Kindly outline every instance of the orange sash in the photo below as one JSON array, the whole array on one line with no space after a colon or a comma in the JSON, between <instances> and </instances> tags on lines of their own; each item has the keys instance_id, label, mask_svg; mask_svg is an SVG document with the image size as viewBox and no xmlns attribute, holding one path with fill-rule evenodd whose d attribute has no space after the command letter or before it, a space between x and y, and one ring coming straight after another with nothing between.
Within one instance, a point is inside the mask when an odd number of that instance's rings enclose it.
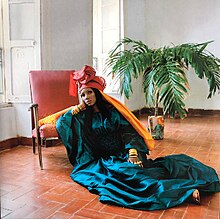
<instances>
[{"instance_id":1,"label":"orange sash","mask_svg":"<svg viewBox=\"0 0 220 219\"><path fill-rule=\"evenodd\" d=\"M139 134L144 140L146 144L148 149L151 151L154 149L154 141L152 137L145 127L142 124L134 115L126 106L116 99L100 91L105 100L106 100L116 108L127 120ZM70 110L74 109L77 106L72 106L56 113L39 120L39 124L40 126L44 124L55 124L59 117L63 114Z\"/></svg>"}]
</instances>

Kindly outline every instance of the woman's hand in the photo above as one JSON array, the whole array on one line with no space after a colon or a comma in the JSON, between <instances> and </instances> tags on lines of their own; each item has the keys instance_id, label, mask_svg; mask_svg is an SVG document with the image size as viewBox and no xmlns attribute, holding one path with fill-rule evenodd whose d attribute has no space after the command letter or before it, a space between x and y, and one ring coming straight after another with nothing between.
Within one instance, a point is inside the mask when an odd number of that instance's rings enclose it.
<instances>
[{"instance_id":1,"label":"woman's hand","mask_svg":"<svg viewBox=\"0 0 220 219\"><path fill-rule=\"evenodd\" d=\"M78 106L80 110L81 111L85 110L86 106L84 102L82 100L82 103L78 104Z\"/></svg>"},{"instance_id":2,"label":"woman's hand","mask_svg":"<svg viewBox=\"0 0 220 219\"><path fill-rule=\"evenodd\" d=\"M84 102L83 102L79 104L74 106L74 108L72 110L72 115L78 114L79 112L85 110L86 106Z\"/></svg>"},{"instance_id":3,"label":"woman's hand","mask_svg":"<svg viewBox=\"0 0 220 219\"><path fill-rule=\"evenodd\" d=\"M143 167L143 165L139 158L138 157L134 158L132 157L130 158L129 156L128 161L128 162L132 163L141 167Z\"/></svg>"},{"instance_id":4,"label":"woman's hand","mask_svg":"<svg viewBox=\"0 0 220 219\"><path fill-rule=\"evenodd\" d=\"M132 163L141 167L143 167L143 165L139 158L138 159L138 154L136 149L130 149L129 151L129 155L128 162Z\"/></svg>"}]
</instances>

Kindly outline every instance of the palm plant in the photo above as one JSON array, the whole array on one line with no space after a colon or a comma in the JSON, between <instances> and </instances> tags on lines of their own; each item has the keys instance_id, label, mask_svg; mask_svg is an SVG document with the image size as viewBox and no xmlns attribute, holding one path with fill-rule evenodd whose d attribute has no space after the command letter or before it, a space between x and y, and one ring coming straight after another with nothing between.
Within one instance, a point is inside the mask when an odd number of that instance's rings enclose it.
<instances>
[{"instance_id":1,"label":"palm plant","mask_svg":"<svg viewBox=\"0 0 220 219\"><path fill-rule=\"evenodd\" d=\"M188 72L190 65L193 69L197 76L201 79L205 78L208 82L209 90L208 98L211 98L215 93L220 91L220 60L208 51L205 48L213 41L197 44L185 44L169 47L168 46L156 49L151 49L141 41L133 40L129 38L124 38L116 44L116 46L110 51L106 62L105 71L113 75L116 81L120 79L120 92L125 94L126 98L129 98L132 92L132 80L138 78L139 76L143 77L143 85L147 106L155 106L155 115L157 115L158 109L158 105L162 104L164 113L173 116L177 113L179 114L180 118L184 118L187 113L186 107L184 101L189 91L189 85L186 73ZM120 49L122 45L129 48L122 51ZM110 73L108 71L110 68Z\"/></svg>"}]
</instances>

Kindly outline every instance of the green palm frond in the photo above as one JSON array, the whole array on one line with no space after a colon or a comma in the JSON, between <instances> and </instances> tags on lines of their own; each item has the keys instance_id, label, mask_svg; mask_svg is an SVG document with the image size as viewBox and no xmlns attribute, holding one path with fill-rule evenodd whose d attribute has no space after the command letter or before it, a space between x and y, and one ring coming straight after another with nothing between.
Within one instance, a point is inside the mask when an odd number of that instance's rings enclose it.
<instances>
[{"instance_id":1,"label":"green palm frond","mask_svg":"<svg viewBox=\"0 0 220 219\"><path fill-rule=\"evenodd\" d=\"M186 113L185 105L183 101L186 97L188 93L188 88L189 88L187 79L185 73L178 64L171 62L172 63L167 63L167 67L166 70L167 74L162 78L161 73L158 79L158 84L161 88L160 96L160 100L159 101L163 103L164 107L164 111L165 115L167 113L172 116L177 112L181 118L185 117Z\"/></svg>"},{"instance_id":2,"label":"green palm frond","mask_svg":"<svg viewBox=\"0 0 220 219\"><path fill-rule=\"evenodd\" d=\"M132 92L132 80L138 78L140 75L143 79L143 84L147 106L158 106L158 102L162 103L164 109L164 113L170 114L172 116L176 113L178 113L182 119L187 113L184 101L189 92L188 80L186 74L190 65L193 68L198 78L207 80L209 88L208 98L211 98L215 93L220 91L220 59L217 58L205 49L213 41L197 44L185 44L169 47L164 47L156 49L151 49L141 41L131 40L133 39L125 38L117 43L114 49L109 54L106 64L106 69L110 69L110 73L115 77L115 81L120 79L121 89L121 93L124 93L127 98L129 98ZM122 51L120 50L121 46L127 47Z\"/></svg>"},{"instance_id":3,"label":"green palm frond","mask_svg":"<svg viewBox=\"0 0 220 219\"><path fill-rule=\"evenodd\" d=\"M127 98L129 98L132 92L132 88L131 84L132 78L138 78L139 75L145 70L146 66L148 66L152 64L152 54L151 56L152 51L144 44L140 41L133 41L128 38L125 38L125 39L118 43L114 49L109 53L109 57L106 63L106 65L105 69L111 69L111 72L107 74L112 74L115 79L117 80L121 79L121 92L124 93ZM122 51L118 51L120 46L123 44L130 44L131 42L131 48Z\"/></svg>"},{"instance_id":4,"label":"green palm frond","mask_svg":"<svg viewBox=\"0 0 220 219\"><path fill-rule=\"evenodd\" d=\"M154 76L156 73L154 70L150 69L144 72L143 80L143 84L145 95L146 102L151 108L151 106L155 106L156 104L155 97L158 91L157 90L155 86L154 80Z\"/></svg>"}]
</instances>

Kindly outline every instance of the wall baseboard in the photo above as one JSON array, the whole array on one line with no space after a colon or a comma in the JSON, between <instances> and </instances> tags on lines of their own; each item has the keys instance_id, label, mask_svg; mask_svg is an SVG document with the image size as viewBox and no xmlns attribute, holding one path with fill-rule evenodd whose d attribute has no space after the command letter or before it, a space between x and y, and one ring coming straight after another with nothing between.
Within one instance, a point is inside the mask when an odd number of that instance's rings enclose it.
<instances>
[{"instance_id":1,"label":"wall baseboard","mask_svg":"<svg viewBox=\"0 0 220 219\"><path fill-rule=\"evenodd\" d=\"M4 140L0 142L0 151L13 148L14 147L21 145L26 146L32 146L32 138L24 137L16 137L10 139ZM213 110L195 109L189 109L188 112L188 117L201 116L216 116L220 117L220 110ZM145 114L149 115L153 115L154 113L154 109L152 108L141 108L143 109L133 111L134 115L137 117L141 115L145 115ZM55 144L60 143L60 140L49 140L51 141L47 141L47 146L51 146ZM162 108L159 109L159 114L162 114Z\"/></svg>"},{"instance_id":2,"label":"wall baseboard","mask_svg":"<svg viewBox=\"0 0 220 219\"><path fill-rule=\"evenodd\" d=\"M0 151L7 149L9 149L15 147L19 145L24 145L31 146L32 144L32 140L31 138L23 137L14 137L16 138L12 138L4 140L0 142Z\"/></svg>"},{"instance_id":3,"label":"wall baseboard","mask_svg":"<svg viewBox=\"0 0 220 219\"><path fill-rule=\"evenodd\" d=\"M12 138L10 139L4 140L0 142L0 151L7 149L13 148L14 147L18 145L18 138Z\"/></svg>"},{"instance_id":4,"label":"wall baseboard","mask_svg":"<svg viewBox=\"0 0 220 219\"><path fill-rule=\"evenodd\" d=\"M197 109L193 109L189 108L188 110L188 114L189 118L191 116L220 116L220 110L213 110Z\"/></svg>"},{"instance_id":5,"label":"wall baseboard","mask_svg":"<svg viewBox=\"0 0 220 219\"><path fill-rule=\"evenodd\" d=\"M32 148L32 139L31 137L27 138L29 137L16 137L18 138L14 137L16 138L12 138L5 140L1 141L0 144L0 151L7 150L5 149L10 149L12 148L20 145L25 146L31 146ZM47 141L46 145L42 145L45 147L49 146L53 146L61 143L61 140L59 139L51 139L47 140Z\"/></svg>"},{"instance_id":6,"label":"wall baseboard","mask_svg":"<svg viewBox=\"0 0 220 219\"><path fill-rule=\"evenodd\" d=\"M199 109L195 109L189 108L188 111L187 117L202 116L215 116L213 117L218 116L219 118L220 114L220 110L211 110ZM143 109L133 111L134 115L138 117L138 116L147 114L148 115L154 115L154 108L141 108ZM163 112L162 108L159 108L158 113L160 115L164 114L163 113ZM178 116L177 117L178 119Z\"/></svg>"}]
</instances>

